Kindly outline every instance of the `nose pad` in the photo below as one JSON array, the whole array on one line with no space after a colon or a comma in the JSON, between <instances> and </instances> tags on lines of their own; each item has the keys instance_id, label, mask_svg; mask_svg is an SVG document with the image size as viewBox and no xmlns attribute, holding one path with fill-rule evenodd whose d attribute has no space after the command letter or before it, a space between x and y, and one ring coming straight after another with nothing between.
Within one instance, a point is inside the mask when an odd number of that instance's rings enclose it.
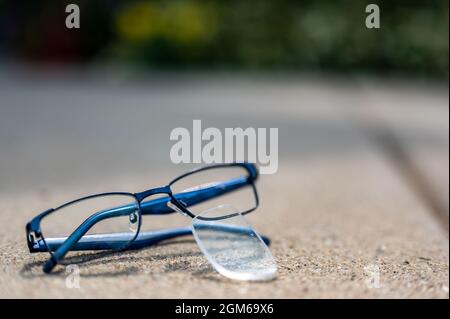
<instances>
[{"instance_id":1,"label":"nose pad","mask_svg":"<svg viewBox=\"0 0 450 319\"><path fill-rule=\"evenodd\" d=\"M129 215L129 229L133 232L137 232L139 223L139 214L137 209L134 209Z\"/></svg>"},{"instance_id":2,"label":"nose pad","mask_svg":"<svg viewBox=\"0 0 450 319\"><path fill-rule=\"evenodd\" d=\"M180 213L184 216L188 216L188 215L174 204L170 201L168 201L166 205L170 208ZM181 202L184 204L186 203Z\"/></svg>"}]
</instances>

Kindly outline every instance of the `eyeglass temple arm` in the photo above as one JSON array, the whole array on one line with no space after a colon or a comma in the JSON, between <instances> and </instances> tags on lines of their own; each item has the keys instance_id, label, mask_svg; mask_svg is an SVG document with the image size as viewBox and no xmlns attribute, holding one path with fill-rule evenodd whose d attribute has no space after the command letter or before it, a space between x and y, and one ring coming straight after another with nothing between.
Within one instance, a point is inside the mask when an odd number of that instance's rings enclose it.
<instances>
[{"instance_id":1,"label":"eyeglass temple arm","mask_svg":"<svg viewBox=\"0 0 450 319\"><path fill-rule=\"evenodd\" d=\"M128 234L121 234L113 233L111 234L99 234L83 236L71 249L73 251L98 250L116 249L122 247L129 239ZM162 241L179 237L192 235L192 229L189 227L180 227L176 228L172 228L152 231L140 232L138 236L128 248L129 249L138 249L154 245ZM48 249L54 251L61 247L67 238L63 237L64 238L54 238L46 239L46 243L42 240L37 241L33 249L34 252L44 252ZM248 233L249 229L244 227L240 227L229 225L217 225L218 230L236 233ZM261 238L267 245L270 245L270 241L268 237L262 235Z\"/></svg>"},{"instance_id":2,"label":"eyeglass temple arm","mask_svg":"<svg viewBox=\"0 0 450 319\"><path fill-rule=\"evenodd\" d=\"M60 246L52 255L50 259L44 264L43 269L46 273L50 272L56 265L76 244L95 224L105 219L127 215L132 213L134 209L134 205L128 205L111 209L93 214L80 225ZM241 177L216 185L202 189L173 195L187 206L193 205L237 189L252 182L246 177ZM170 198L168 197L161 198L149 201L141 205L141 210L143 214L152 214L153 210L161 214L171 213L175 211L166 205Z\"/></svg>"}]
</instances>

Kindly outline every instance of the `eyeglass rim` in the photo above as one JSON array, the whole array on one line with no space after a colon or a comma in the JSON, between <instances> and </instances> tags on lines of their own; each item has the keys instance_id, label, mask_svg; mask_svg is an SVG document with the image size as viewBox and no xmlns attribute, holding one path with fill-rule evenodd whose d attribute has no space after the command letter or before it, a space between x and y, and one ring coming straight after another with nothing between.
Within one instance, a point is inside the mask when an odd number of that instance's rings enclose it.
<instances>
[{"instance_id":1,"label":"eyeglass rim","mask_svg":"<svg viewBox=\"0 0 450 319\"><path fill-rule=\"evenodd\" d=\"M181 180L189 176L203 171L220 168L241 167L245 169L248 173L247 177L249 184L252 188L253 193L255 200L255 206L247 210L239 213L245 215L255 210L259 207L259 198L255 183L254 183L259 176L259 172L255 164L249 163L244 162L242 163L229 163L217 164L195 168L192 170L179 176L170 182L168 186L170 189L170 196L174 204L191 218L195 218L198 214L193 213L188 207L176 199L173 193L172 189L172 185Z\"/></svg>"},{"instance_id":2,"label":"eyeglass rim","mask_svg":"<svg viewBox=\"0 0 450 319\"><path fill-rule=\"evenodd\" d=\"M244 163L224 163L198 167L191 170L177 177L171 181L168 185L169 187L171 186L178 181L188 176L199 172L208 170L212 169L230 167L243 167L248 173L248 177L251 181L255 181L259 177L259 173L258 170L254 164L250 163L242 162Z\"/></svg>"},{"instance_id":3,"label":"eyeglass rim","mask_svg":"<svg viewBox=\"0 0 450 319\"><path fill-rule=\"evenodd\" d=\"M130 197L134 200L137 207L139 217L137 230L134 232L134 236L129 240L127 244L118 248L111 250L116 251L120 251L127 250L132 244L138 236L140 232L142 224L142 214L141 203L138 199L135 194L131 193L123 192L109 192L105 193L99 193L86 196L71 201L63 204L53 209L48 210L39 215L38 224L39 228L39 236L43 243L46 249L49 253L52 261L58 263L59 263L64 259L54 255L55 252L50 249L47 243L45 234L41 230L41 224L44 219L52 213L56 213L57 211L65 208L71 205L88 200L96 198L113 196L117 196ZM73 231L67 238L71 237L73 234L77 233L77 229L74 229ZM99 223L96 220L94 224ZM30 246L30 242L28 239L28 243ZM88 218L93 216L91 214ZM81 225L79 226L83 225L84 221ZM27 229L28 231L28 224Z\"/></svg>"}]
</instances>

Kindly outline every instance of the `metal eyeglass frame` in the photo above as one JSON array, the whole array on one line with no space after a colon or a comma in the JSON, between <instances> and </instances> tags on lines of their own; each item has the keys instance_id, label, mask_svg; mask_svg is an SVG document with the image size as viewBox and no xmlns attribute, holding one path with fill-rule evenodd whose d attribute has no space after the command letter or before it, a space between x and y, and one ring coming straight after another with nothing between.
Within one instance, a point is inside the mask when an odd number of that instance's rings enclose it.
<instances>
[{"instance_id":1,"label":"metal eyeglass frame","mask_svg":"<svg viewBox=\"0 0 450 319\"><path fill-rule=\"evenodd\" d=\"M254 183L258 177L258 171L255 165L250 163L228 163L204 166L181 175L173 180L166 186L151 189L137 193L115 192L101 193L83 197L66 203L56 208L49 209L34 217L26 226L26 233L28 248L31 253L40 252L49 252L52 257L43 264L43 271L48 274L69 251L119 249L117 250L137 249L155 244L164 240L192 234L191 227L180 227L141 233L142 215L158 215L178 212L191 218L197 217L188 208L188 207L225 194L248 185L252 187L255 198L255 207L240 213L244 215L255 210L259 205L258 193ZM45 238L41 231L41 220L48 215L77 202L97 197L110 195L124 195L133 197L137 202L139 218L139 224L133 239L120 239L120 234L103 234L85 235L93 226L104 219L127 215L130 209L136 210L135 205L122 206L95 213L86 219L72 234L65 238ZM192 174L212 169L232 166L244 168L249 175L231 179L221 183L215 184L199 189L173 194L171 187L174 183ZM142 203L144 199L156 194L167 194L167 197L159 198ZM270 241L266 236L260 236L268 245ZM238 228L232 231L240 231ZM125 240L129 244L124 245Z\"/></svg>"}]
</instances>

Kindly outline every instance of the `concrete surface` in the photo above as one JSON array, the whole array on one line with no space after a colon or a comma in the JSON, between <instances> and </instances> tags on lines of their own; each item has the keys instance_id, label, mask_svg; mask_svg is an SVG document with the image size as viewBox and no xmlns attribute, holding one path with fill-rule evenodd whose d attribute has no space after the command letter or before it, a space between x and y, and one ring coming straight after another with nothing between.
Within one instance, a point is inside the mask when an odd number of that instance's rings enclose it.
<instances>
[{"instance_id":1,"label":"concrete surface","mask_svg":"<svg viewBox=\"0 0 450 319\"><path fill-rule=\"evenodd\" d=\"M260 77L229 75L158 75L137 79L116 76L108 77L95 74L54 74L45 76L12 71L0 74L0 220L3 230L0 234L0 298L48 297L67 298L110 297L136 298L270 298L448 298L449 264L448 227L435 211L433 200L448 204L448 88L377 81L281 77ZM220 127L279 127L279 170L277 174L262 176L258 183L261 199L261 208L249 217L256 229L273 238L271 249L279 263L279 277L274 281L262 283L246 283L227 280L211 270L192 238L188 237L138 251L121 253L88 253L80 264L80 289L67 289L64 267L51 276L41 273L41 264L49 257L45 254L29 254L25 241L24 224L40 211L85 194L113 190L138 191L163 184L187 168L173 165L169 162L170 131L177 126L191 127L193 119L202 119L205 125ZM424 178L432 199L423 195L413 181L405 175L391 147L382 147L374 137L386 127L392 128L383 138L398 141L408 149L407 156ZM172 218L144 219L147 228L189 223L181 215ZM379 285L375 287L369 282L378 269Z\"/></svg>"}]
</instances>

